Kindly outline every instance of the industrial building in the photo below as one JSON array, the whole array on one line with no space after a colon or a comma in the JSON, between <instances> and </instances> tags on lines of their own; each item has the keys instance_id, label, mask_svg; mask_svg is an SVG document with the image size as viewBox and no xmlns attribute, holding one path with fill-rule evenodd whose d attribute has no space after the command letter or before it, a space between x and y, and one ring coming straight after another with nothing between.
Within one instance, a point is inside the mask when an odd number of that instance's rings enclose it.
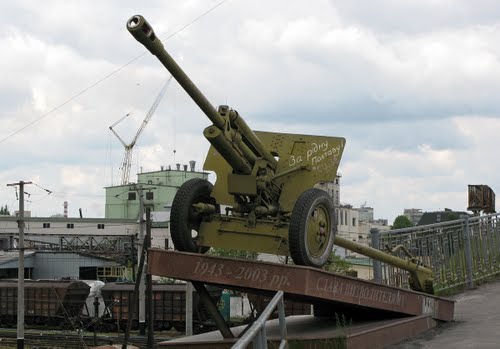
<instances>
[{"instance_id":1,"label":"industrial building","mask_svg":"<svg viewBox=\"0 0 500 349\"><path fill-rule=\"evenodd\" d=\"M25 215L24 241L26 250L25 272L26 278L47 279L61 278L113 280L129 277L133 271L139 242L139 210L141 203L140 188L143 188L143 204L150 207L152 211L152 247L170 248L168 224L169 218L169 207L178 188L187 180L194 178L208 179L208 173L195 171L195 163L190 161L190 168L186 165L178 165L175 170L162 168L158 171L138 173L138 182L106 188L105 218L67 217L67 202L63 217L32 217L28 211ZM0 279L17 277L18 245L19 233L17 216L0 216Z\"/></svg>"},{"instance_id":2,"label":"industrial building","mask_svg":"<svg viewBox=\"0 0 500 349\"><path fill-rule=\"evenodd\" d=\"M105 217L108 219L136 219L139 215L139 210L141 199L139 195L139 189L144 193L142 199L145 205L149 205L152 211L157 213L159 221L169 221L169 207L179 187L186 181L193 178L197 178L208 179L208 173L195 171L195 161L190 161L189 170L187 165L177 164L175 170L163 167L158 171L146 172L138 173L138 182L125 185L106 187L106 194Z\"/></svg>"}]
</instances>

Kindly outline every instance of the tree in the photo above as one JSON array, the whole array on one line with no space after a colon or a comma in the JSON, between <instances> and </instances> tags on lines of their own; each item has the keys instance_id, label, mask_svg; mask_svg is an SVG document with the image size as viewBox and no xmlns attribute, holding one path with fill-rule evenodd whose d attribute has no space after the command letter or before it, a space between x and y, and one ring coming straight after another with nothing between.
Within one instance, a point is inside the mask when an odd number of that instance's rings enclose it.
<instances>
[{"instance_id":1,"label":"tree","mask_svg":"<svg viewBox=\"0 0 500 349\"><path fill-rule=\"evenodd\" d=\"M393 229L400 229L404 228L413 227L414 226L412 222L407 216L403 215L398 215L400 216L397 216L393 223L392 228Z\"/></svg>"},{"instance_id":2,"label":"tree","mask_svg":"<svg viewBox=\"0 0 500 349\"><path fill-rule=\"evenodd\" d=\"M10 212L7 205L4 205L6 206L0 207L0 215L10 215Z\"/></svg>"},{"instance_id":3,"label":"tree","mask_svg":"<svg viewBox=\"0 0 500 349\"><path fill-rule=\"evenodd\" d=\"M339 256L335 254L335 250L330 256L326 263L323 267L323 269L333 272L342 274L346 274L350 271L352 270L352 263Z\"/></svg>"},{"instance_id":4,"label":"tree","mask_svg":"<svg viewBox=\"0 0 500 349\"><path fill-rule=\"evenodd\" d=\"M353 270L352 268L353 264L335 253L335 249L331 254L324 266L323 265L322 269L333 272L346 275ZM295 264L291 258L284 258L280 255L280 261L284 264L294 265Z\"/></svg>"}]
</instances>

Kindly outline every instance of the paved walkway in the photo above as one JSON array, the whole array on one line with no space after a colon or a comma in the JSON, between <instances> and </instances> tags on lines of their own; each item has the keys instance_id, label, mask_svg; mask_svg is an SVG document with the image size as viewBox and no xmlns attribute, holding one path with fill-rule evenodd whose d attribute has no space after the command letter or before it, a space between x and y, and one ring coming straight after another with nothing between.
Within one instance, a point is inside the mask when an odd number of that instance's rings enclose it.
<instances>
[{"instance_id":1,"label":"paved walkway","mask_svg":"<svg viewBox=\"0 0 500 349\"><path fill-rule=\"evenodd\" d=\"M454 349L471 348L500 349L500 278L498 278L473 290L468 290L461 294L454 297L456 299L455 308L455 321L450 323L439 326L435 329L428 331L422 335L404 343L390 347L393 349L419 349L423 348Z\"/></svg>"}]
</instances>

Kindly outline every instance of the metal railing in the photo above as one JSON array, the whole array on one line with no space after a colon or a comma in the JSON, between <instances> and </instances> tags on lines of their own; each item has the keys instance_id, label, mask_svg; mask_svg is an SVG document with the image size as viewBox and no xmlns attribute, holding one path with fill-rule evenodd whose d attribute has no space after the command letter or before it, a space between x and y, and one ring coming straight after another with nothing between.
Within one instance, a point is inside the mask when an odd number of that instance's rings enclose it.
<instances>
[{"instance_id":1,"label":"metal railing","mask_svg":"<svg viewBox=\"0 0 500 349\"><path fill-rule=\"evenodd\" d=\"M425 265L431 268L434 272L435 277L434 288L437 292L461 286L473 287L476 282L500 273L500 214L469 217L441 223L382 232L372 231L372 246L381 249L403 245L417 258ZM381 283L393 286L408 288L408 272L381 262L374 264L374 275L377 275Z\"/></svg>"},{"instance_id":2,"label":"metal railing","mask_svg":"<svg viewBox=\"0 0 500 349\"><path fill-rule=\"evenodd\" d=\"M267 348L266 322L277 307L278 309L280 332L281 340L279 345L279 349L288 348L286 322L285 318L284 303L283 299L284 295L283 291L278 291L262 313L249 329L232 347L232 349L245 349L251 342L253 345L253 349L260 349Z\"/></svg>"}]
</instances>

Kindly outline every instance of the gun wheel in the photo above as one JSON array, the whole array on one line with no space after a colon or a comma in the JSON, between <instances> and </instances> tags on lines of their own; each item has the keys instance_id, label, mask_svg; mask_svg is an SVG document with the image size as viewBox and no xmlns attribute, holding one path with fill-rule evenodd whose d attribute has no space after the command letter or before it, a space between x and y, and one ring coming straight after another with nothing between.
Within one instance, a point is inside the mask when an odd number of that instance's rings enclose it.
<instances>
[{"instance_id":1,"label":"gun wheel","mask_svg":"<svg viewBox=\"0 0 500 349\"><path fill-rule=\"evenodd\" d=\"M307 190L300 195L292 211L289 229L289 246L291 256L295 264L321 268L327 261L331 254L337 227L332 199L325 191L314 188Z\"/></svg>"},{"instance_id":2,"label":"gun wheel","mask_svg":"<svg viewBox=\"0 0 500 349\"><path fill-rule=\"evenodd\" d=\"M200 227L203 217L193 209L192 205L198 203L206 203L215 204L214 199L210 197L213 185L206 180L199 178L193 178L182 184L175 196L172 205L170 223L171 236L175 249L180 251L200 253L206 253L209 248L198 244L199 232Z\"/></svg>"}]
</instances>

